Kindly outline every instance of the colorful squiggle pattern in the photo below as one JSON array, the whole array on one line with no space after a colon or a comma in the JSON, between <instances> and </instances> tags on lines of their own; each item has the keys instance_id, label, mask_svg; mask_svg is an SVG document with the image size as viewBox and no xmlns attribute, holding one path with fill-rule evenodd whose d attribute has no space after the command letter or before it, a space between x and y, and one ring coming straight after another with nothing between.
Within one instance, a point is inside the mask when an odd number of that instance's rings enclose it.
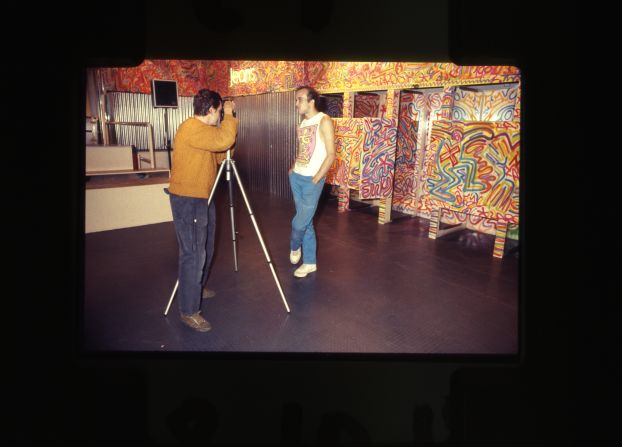
<instances>
[{"instance_id":1,"label":"colorful squiggle pattern","mask_svg":"<svg viewBox=\"0 0 622 447\"><path fill-rule=\"evenodd\" d=\"M384 118L366 118L364 124L365 140L362 153L361 166L360 197L366 199L386 198L391 196L393 188L393 182L397 136L397 118L388 119Z\"/></svg>"},{"instance_id":2,"label":"colorful squiggle pattern","mask_svg":"<svg viewBox=\"0 0 622 447\"><path fill-rule=\"evenodd\" d=\"M375 117L379 117L380 97L376 94L369 94L361 93L355 95L354 100L354 109L353 116L354 118Z\"/></svg>"},{"instance_id":3,"label":"colorful squiggle pattern","mask_svg":"<svg viewBox=\"0 0 622 447\"><path fill-rule=\"evenodd\" d=\"M231 61L231 70L252 70L252 82L241 83L230 86L229 94L233 96L238 96L272 92L279 92L291 90L306 84L304 66L304 62L298 61ZM229 77L229 73L227 73L227 80Z\"/></svg>"},{"instance_id":4,"label":"colorful squiggle pattern","mask_svg":"<svg viewBox=\"0 0 622 447\"><path fill-rule=\"evenodd\" d=\"M423 186L427 177L422 162L425 158L425 154L429 151L432 126L433 122L442 119L451 105L451 90L444 91L436 91L413 95L411 101L407 104L409 116L417 120L419 124L418 128L417 139L418 144L417 149L415 172L413 182L413 191L415 198L415 203L408 201L402 202L400 211L408 214L417 215L428 218L430 217L429 213L421 209L421 202L420 198L423 191ZM426 125L421 124L425 121ZM424 146L423 142L427 142Z\"/></svg>"},{"instance_id":5,"label":"colorful squiggle pattern","mask_svg":"<svg viewBox=\"0 0 622 447\"><path fill-rule=\"evenodd\" d=\"M344 94L343 107L343 118L352 118L352 104L354 95L350 92L345 92Z\"/></svg>"},{"instance_id":6,"label":"colorful squiggle pattern","mask_svg":"<svg viewBox=\"0 0 622 447\"><path fill-rule=\"evenodd\" d=\"M137 67L125 67L101 69L107 91L118 91L151 94L151 79L176 80L178 84L178 96L194 96L202 87L217 91L223 96L229 95L229 70L230 62L222 60L205 61L189 60L146 60Z\"/></svg>"},{"instance_id":7,"label":"colorful squiggle pattern","mask_svg":"<svg viewBox=\"0 0 622 447\"><path fill-rule=\"evenodd\" d=\"M326 105L326 109L325 113L327 113L330 117L334 118L338 118L342 117L343 113L343 97L331 96L325 96Z\"/></svg>"},{"instance_id":8,"label":"colorful squiggle pattern","mask_svg":"<svg viewBox=\"0 0 622 447\"><path fill-rule=\"evenodd\" d=\"M516 67L508 66L460 66L450 63L372 62L305 62L305 70L308 83L323 91L339 91L365 89L376 87L380 89L393 88L410 88L414 85L421 87L437 87L450 85L488 83L515 82L520 78L520 72Z\"/></svg>"},{"instance_id":9,"label":"colorful squiggle pattern","mask_svg":"<svg viewBox=\"0 0 622 447\"><path fill-rule=\"evenodd\" d=\"M384 106L381 111L381 118L393 118L399 116L400 94L400 90L388 90L386 96L386 101Z\"/></svg>"},{"instance_id":10,"label":"colorful squiggle pattern","mask_svg":"<svg viewBox=\"0 0 622 447\"><path fill-rule=\"evenodd\" d=\"M365 118L342 118L333 120L335 130L336 150L336 158L327 175L327 183L358 190L361 199L373 199L390 197L392 192L397 136L397 119Z\"/></svg>"},{"instance_id":11,"label":"colorful squiggle pattern","mask_svg":"<svg viewBox=\"0 0 622 447\"><path fill-rule=\"evenodd\" d=\"M457 66L451 63L371 62L328 62L196 60L146 60L137 67L102 69L108 90L150 94L150 79L177 79L180 96L193 96L201 87L218 91L222 95L245 95L287 91L302 85L311 85L322 92L337 92L376 89L380 90L410 88L414 85L421 87L436 87L456 85L517 82L520 78L520 71L514 66ZM252 81L232 85L230 70L253 70Z\"/></svg>"},{"instance_id":12,"label":"colorful squiggle pattern","mask_svg":"<svg viewBox=\"0 0 622 447\"><path fill-rule=\"evenodd\" d=\"M463 121L512 121L515 117L515 107L518 91L517 87L504 88L506 89L477 91L477 92L456 88L454 95L454 102L452 119Z\"/></svg>"},{"instance_id":13,"label":"colorful squiggle pattern","mask_svg":"<svg viewBox=\"0 0 622 447\"><path fill-rule=\"evenodd\" d=\"M520 76L520 72L518 68L513 66L459 66L459 74L455 77L457 77L464 81L477 81L477 82L485 80L494 81L498 81L502 79L513 79L505 82L514 82L518 80Z\"/></svg>"},{"instance_id":14,"label":"colorful squiggle pattern","mask_svg":"<svg viewBox=\"0 0 622 447\"><path fill-rule=\"evenodd\" d=\"M431 83L441 85L449 81L456 72L454 64L444 63L357 62L305 62L305 68L309 82L317 88L325 91L352 90L373 86L386 87L395 85L408 86L415 84L426 86Z\"/></svg>"},{"instance_id":15,"label":"colorful squiggle pattern","mask_svg":"<svg viewBox=\"0 0 622 447\"><path fill-rule=\"evenodd\" d=\"M454 95L454 104L452 116L452 119L466 121L480 121L482 96L480 92L475 92L461 89L456 87Z\"/></svg>"},{"instance_id":16,"label":"colorful squiggle pattern","mask_svg":"<svg viewBox=\"0 0 622 447\"><path fill-rule=\"evenodd\" d=\"M360 178L360 155L362 151L365 138L364 127L362 119L341 118L339 119L333 119L333 123L335 132L335 140L336 158L327 174L326 181L329 184L345 187L349 187L353 189L358 189Z\"/></svg>"},{"instance_id":17,"label":"colorful squiggle pattern","mask_svg":"<svg viewBox=\"0 0 622 447\"><path fill-rule=\"evenodd\" d=\"M467 228L476 230L477 231L489 234L495 234L496 228L492 220L481 216L473 215L461 212L454 211L447 209L443 209L442 220L443 222L451 225L456 224L466 224Z\"/></svg>"},{"instance_id":18,"label":"colorful squiggle pattern","mask_svg":"<svg viewBox=\"0 0 622 447\"><path fill-rule=\"evenodd\" d=\"M438 207L514 224L518 223L519 200L519 146L520 136L518 123L509 122L489 123L478 122L470 123L459 121L438 121L433 124L430 147L425 156L424 168L427 178L421 200L421 208L429 212Z\"/></svg>"},{"instance_id":19,"label":"colorful squiggle pattern","mask_svg":"<svg viewBox=\"0 0 622 447\"><path fill-rule=\"evenodd\" d=\"M512 121L514 118L514 112L518 91L517 87L511 87L511 88L487 91L488 92L483 92L481 121Z\"/></svg>"},{"instance_id":20,"label":"colorful squiggle pattern","mask_svg":"<svg viewBox=\"0 0 622 447\"><path fill-rule=\"evenodd\" d=\"M414 214L416 203L415 186L417 162L417 144L418 122L413 117L418 117L419 113L414 109L414 93L405 92L401 94L398 127L398 133L396 151L394 183L393 198L393 209L401 212L410 211Z\"/></svg>"}]
</instances>

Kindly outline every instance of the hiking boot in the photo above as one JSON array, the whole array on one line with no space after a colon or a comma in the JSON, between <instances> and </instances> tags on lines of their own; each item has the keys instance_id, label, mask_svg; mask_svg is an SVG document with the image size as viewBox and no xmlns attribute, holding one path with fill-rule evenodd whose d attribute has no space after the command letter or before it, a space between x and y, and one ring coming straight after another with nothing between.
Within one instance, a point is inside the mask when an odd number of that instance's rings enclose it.
<instances>
[{"instance_id":1,"label":"hiking boot","mask_svg":"<svg viewBox=\"0 0 622 447\"><path fill-rule=\"evenodd\" d=\"M191 315L187 315L181 314L181 321L193 329L201 332L205 332L210 331L211 327L210 323L203 318L200 314L200 311L199 311Z\"/></svg>"},{"instance_id":2,"label":"hiking boot","mask_svg":"<svg viewBox=\"0 0 622 447\"><path fill-rule=\"evenodd\" d=\"M296 264L300 261L301 255L301 248L300 248L297 250L290 251L290 261L292 264Z\"/></svg>"},{"instance_id":3,"label":"hiking boot","mask_svg":"<svg viewBox=\"0 0 622 447\"><path fill-rule=\"evenodd\" d=\"M299 268L295 270L294 275L296 277L301 278L305 277L310 273L314 272L318 269L317 268L316 264L302 264Z\"/></svg>"}]
</instances>

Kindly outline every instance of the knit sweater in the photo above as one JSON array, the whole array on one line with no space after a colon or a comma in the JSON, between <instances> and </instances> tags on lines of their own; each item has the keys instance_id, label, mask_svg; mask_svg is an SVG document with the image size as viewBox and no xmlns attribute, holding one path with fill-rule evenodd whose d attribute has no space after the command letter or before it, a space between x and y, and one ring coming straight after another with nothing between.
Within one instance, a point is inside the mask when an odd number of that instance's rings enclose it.
<instances>
[{"instance_id":1,"label":"knit sweater","mask_svg":"<svg viewBox=\"0 0 622 447\"><path fill-rule=\"evenodd\" d=\"M169 190L173 194L184 196L200 198L208 198L215 181L218 166L226 157L226 151L234 144L237 131L238 120L230 115L225 115L220 127L208 125L193 117L189 118L182 123L178 129L174 141L172 167Z\"/></svg>"}]
</instances>

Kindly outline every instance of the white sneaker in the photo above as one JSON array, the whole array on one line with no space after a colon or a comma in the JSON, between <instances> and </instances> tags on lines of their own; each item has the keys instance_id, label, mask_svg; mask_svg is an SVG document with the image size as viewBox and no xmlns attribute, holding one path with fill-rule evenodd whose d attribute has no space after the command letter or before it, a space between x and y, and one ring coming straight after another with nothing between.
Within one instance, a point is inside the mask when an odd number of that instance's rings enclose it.
<instances>
[{"instance_id":1,"label":"white sneaker","mask_svg":"<svg viewBox=\"0 0 622 447\"><path fill-rule=\"evenodd\" d=\"M295 270L294 275L294 276L299 278L306 277L309 273L314 272L318 269L317 268L316 264L302 264L299 268Z\"/></svg>"},{"instance_id":2,"label":"white sneaker","mask_svg":"<svg viewBox=\"0 0 622 447\"><path fill-rule=\"evenodd\" d=\"M301 255L301 248L298 248L300 249L294 251L290 251L290 261L292 264L296 264L300 261Z\"/></svg>"}]
</instances>

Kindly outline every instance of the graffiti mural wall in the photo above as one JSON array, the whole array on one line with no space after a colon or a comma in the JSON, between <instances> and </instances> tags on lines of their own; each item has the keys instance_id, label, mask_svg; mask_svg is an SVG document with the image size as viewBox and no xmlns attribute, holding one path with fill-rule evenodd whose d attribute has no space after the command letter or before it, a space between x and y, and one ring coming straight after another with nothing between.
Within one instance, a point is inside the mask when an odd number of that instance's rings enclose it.
<instances>
[{"instance_id":1,"label":"graffiti mural wall","mask_svg":"<svg viewBox=\"0 0 622 447\"><path fill-rule=\"evenodd\" d=\"M239 96L275 92L290 91L306 84L304 62L298 61L231 61L229 77L229 95L234 96Z\"/></svg>"},{"instance_id":2,"label":"graffiti mural wall","mask_svg":"<svg viewBox=\"0 0 622 447\"><path fill-rule=\"evenodd\" d=\"M137 67L105 67L101 69L108 90L141 93L150 93L150 79L173 79L178 81L181 96L193 96L201 87L218 91L223 95L237 96L273 92L289 91L303 85L312 85L322 93L354 91L441 87L456 85L512 83L520 82L520 71L514 66L457 66L451 63L370 62L238 61L226 60L146 60Z\"/></svg>"},{"instance_id":3,"label":"graffiti mural wall","mask_svg":"<svg viewBox=\"0 0 622 447\"><path fill-rule=\"evenodd\" d=\"M229 94L229 77L230 61L217 60L211 61L181 60L146 60L137 67L116 67L100 69L107 91L129 92L151 94L151 79L176 80L178 84L178 96L194 96L201 88L208 88L220 92L223 96Z\"/></svg>"},{"instance_id":4,"label":"graffiti mural wall","mask_svg":"<svg viewBox=\"0 0 622 447\"><path fill-rule=\"evenodd\" d=\"M485 122L439 121L433 124L430 148L427 152L424 167L427 176L421 200L422 207L428 211L438 207L511 224L518 224L519 200L519 124L510 122L489 123Z\"/></svg>"},{"instance_id":5,"label":"graffiti mural wall","mask_svg":"<svg viewBox=\"0 0 622 447\"><path fill-rule=\"evenodd\" d=\"M303 85L310 85L326 96L327 112L335 121L337 158L327 177L327 183L359 191L360 199L391 198L392 208L404 213L430 219L433 208L442 205L453 211L443 217L445 222L468 221L473 229L494 234L493 224L486 217L509 223L512 237L518 216L518 159L520 116L520 70L511 66L458 66L450 63L295 61L146 60L137 67L116 67L99 69L107 91L151 93L151 79L176 79L180 96L193 96L201 87L216 90L224 96L240 96L289 91ZM368 95L372 91L380 95Z\"/></svg>"},{"instance_id":6,"label":"graffiti mural wall","mask_svg":"<svg viewBox=\"0 0 622 447\"><path fill-rule=\"evenodd\" d=\"M458 66L451 63L371 62L321 62L305 62L305 71L307 83L324 92L336 92L369 90L371 86L377 89L391 89L445 87L451 85L486 84L510 82L518 82L521 74L516 67L508 66Z\"/></svg>"}]
</instances>

